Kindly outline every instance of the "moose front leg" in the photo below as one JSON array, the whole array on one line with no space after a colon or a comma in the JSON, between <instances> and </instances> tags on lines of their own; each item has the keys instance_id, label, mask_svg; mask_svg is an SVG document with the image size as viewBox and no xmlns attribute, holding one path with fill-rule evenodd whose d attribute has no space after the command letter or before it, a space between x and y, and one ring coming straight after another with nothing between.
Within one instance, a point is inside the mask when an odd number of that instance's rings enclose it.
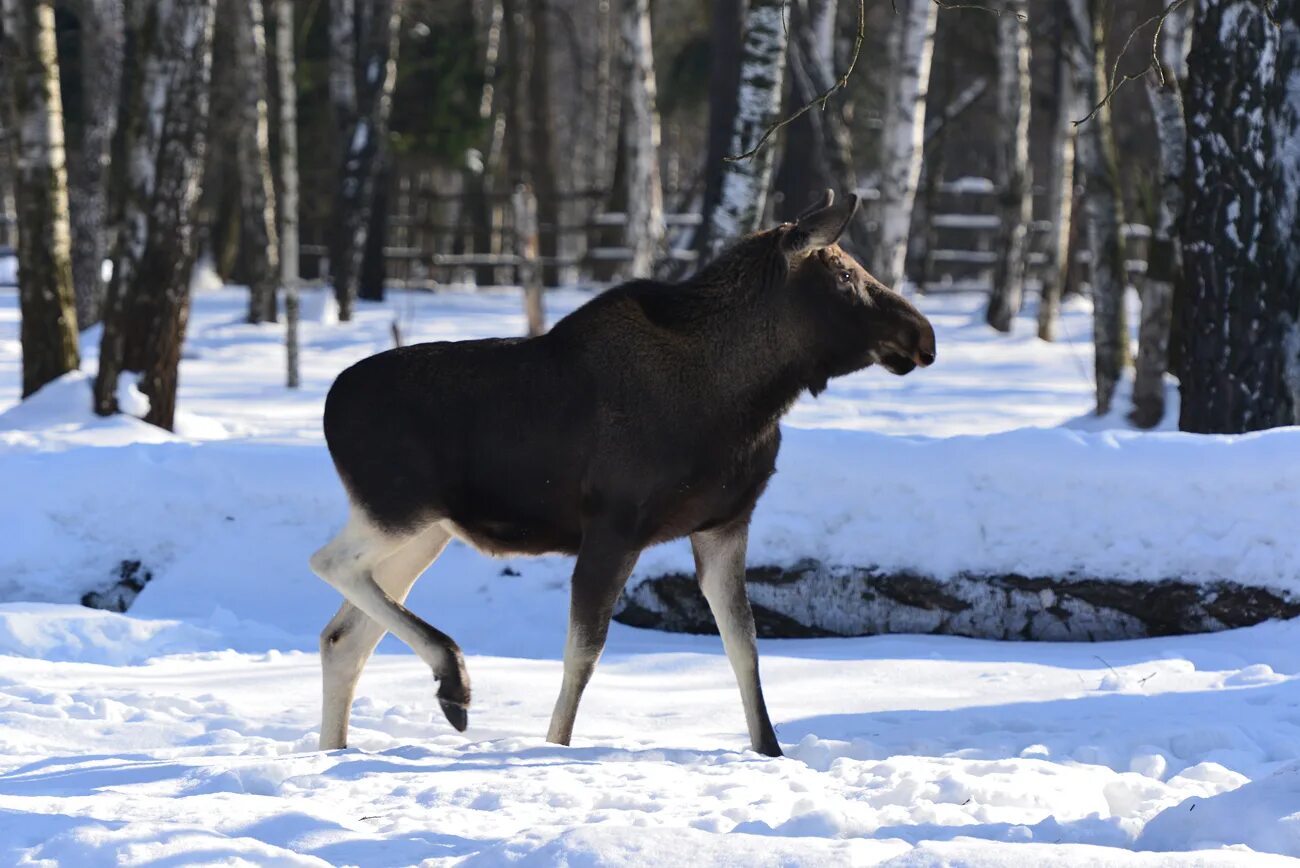
<instances>
[{"instance_id":1,"label":"moose front leg","mask_svg":"<svg viewBox=\"0 0 1300 868\"><path fill-rule=\"evenodd\" d=\"M748 528L747 521L693 534L691 540L700 585L720 632L725 649L739 686L752 747L756 752L775 757L782 756L764 701L759 675L755 625L745 586L745 564Z\"/></svg>"},{"instance_id":2,"label":"moose front leg","mask_svg":"<svg viewBox=\"0 0 1300 868\"><path fill-rule=\"evenodd\" d=\"M549 743L569 745L579 702L604 647L614 607L639 554L638 548L620 540L617 535L589 529L584 535L573 574L568 632L564 656L564 669L561 690L554 709L547 736Z\"/></svg>"}]
</instances>

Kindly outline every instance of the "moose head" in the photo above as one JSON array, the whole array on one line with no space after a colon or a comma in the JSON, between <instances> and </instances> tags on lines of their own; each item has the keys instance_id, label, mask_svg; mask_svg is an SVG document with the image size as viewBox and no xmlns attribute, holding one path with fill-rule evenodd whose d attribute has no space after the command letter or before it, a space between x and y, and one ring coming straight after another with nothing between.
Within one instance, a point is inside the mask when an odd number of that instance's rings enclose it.
<instances>
[{"instance_id":1,"label":"moose head","mask_svg":"<svg viewBox=\"0 0 1300 868\"><path fill-rule=\"evenodd\" d=\"M937 356L934 329L925 316L900 294L879 282L837 243L858 208L858 197L849 194L840 204L835 202L833 191L827 190L822 198L795 220L774 230L787 263L790 294L805 321L812 324L812 340L823 380L855 371L877 362L898 376L932 364Z\"/></svg>"}]
</instances>

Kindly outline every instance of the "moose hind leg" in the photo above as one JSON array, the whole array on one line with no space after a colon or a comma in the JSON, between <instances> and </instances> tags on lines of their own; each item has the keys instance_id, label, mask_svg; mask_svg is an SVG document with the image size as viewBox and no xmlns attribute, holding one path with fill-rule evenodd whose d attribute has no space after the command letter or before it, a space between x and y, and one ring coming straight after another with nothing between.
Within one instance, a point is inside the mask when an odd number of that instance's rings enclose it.
<instances>
[{"instance_id":1,"label":"moose hind leg","mask_svg":"<svg viewBox=\"0 0 1300 868\"><path fill-rule=\"evenodd\" d=\"M547 741L564 746L570 743L579 702L604 647L615 603L629 576L639 554L639 549L619 544L615 539L588 532L583 539L573 574L568 634L564 654L564 669L561 689L548 730Z\"/></svg>"},{"instance_id":2,"label":"moose hind leg","mask_svg":"<svg viewBox=\"0 0 1300 868\"><path fill-rule=\"evenodd\" d=\"M393 533L378 527L360 510L354 508L352 517L336 538L311 557L311 568L381 629L392 633L414 651L431 669L440 682L438 697L444 713L455 728L463 732L467 724L466 709L470 700L469 683L460 649L452 639L425 622L392 597L376 580L375 573L389 557L426 533L447 533L439 527L435 532L429 525L414 532Z\"/></svg>"},{"instance_id":3,"label":"moose hind leg","mask_svg":"<svg viewBox=\"0 0 1300 868\"><path fill-rule=\"evenodd\" d=\"M320 641L323 687L320 746L323 751L346 748L350 712L357 682L366 663L386 631L383 627L346 601L322 632ZM381 588L400 603L404 601L414 583L446 546L450 536L440 525L433 525L419 536L381 561L374 569L374 578Z\"/></svg>"},{"instance_id":4,"label":"moose hind leg","mask_svg":"<svg viewBox=\"0 0 1300 868\"><path fill-rule=\"evenodd\" d=\"M755 623L745 587L745 563L748 527L742 523L692 534L691 541L701 588L719 629L726 652L739 686L752 748L757 752L774 757L782 755L764 701L759 674Z\"/></svg>"}]
</instances>

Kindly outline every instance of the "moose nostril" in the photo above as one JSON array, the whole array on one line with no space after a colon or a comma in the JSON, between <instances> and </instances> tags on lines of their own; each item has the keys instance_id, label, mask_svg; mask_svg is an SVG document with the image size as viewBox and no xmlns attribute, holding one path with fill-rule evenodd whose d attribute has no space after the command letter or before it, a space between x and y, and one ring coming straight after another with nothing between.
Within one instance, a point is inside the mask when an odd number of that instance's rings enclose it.
<instances>
[{"instance_id":1,"label":"moose nostril","mask_svg":"<svg viewBox=\"0 0 1300 868\"><path fill-rule=\"evenodd\" d=\"M935 360L935 355L933 352L925 350L920 350L917 355L919 364L922 366L930 366Z\"/></svg>"}]
</instances>

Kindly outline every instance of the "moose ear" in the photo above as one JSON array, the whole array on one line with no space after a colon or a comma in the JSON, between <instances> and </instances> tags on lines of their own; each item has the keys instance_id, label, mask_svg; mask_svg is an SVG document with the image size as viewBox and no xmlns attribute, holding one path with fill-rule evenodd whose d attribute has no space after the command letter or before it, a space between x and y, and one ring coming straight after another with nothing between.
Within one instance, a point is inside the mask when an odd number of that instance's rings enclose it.
<instances>
[{"instance_id":1,"label":"moose ear","mask_svg":"<svg viewBox=\"0 0 1300 868\"><path fill-rule=\"evenodd\" d=\"M856 212L859 202L857 196L850 194L840 204L835 204L832 190L827 190L823 200L798 218L783 240L783 246L787 253L793 255L801 254L810 250L824 248L836 242L843 233Z\"/></svg>"},{"instance_id":2,"label":"moose ear","mask_svg":"<svg viewBox=\"0 0 1300 868\"><path fill-rule=\"evenodd\" d=\"M828 208L834 203L834 193L833 189L828 188L821 195L813 194L810 201L809 207L798 215L796 222L801 221L820 210Z\"/></svg>"}]
</instances>

